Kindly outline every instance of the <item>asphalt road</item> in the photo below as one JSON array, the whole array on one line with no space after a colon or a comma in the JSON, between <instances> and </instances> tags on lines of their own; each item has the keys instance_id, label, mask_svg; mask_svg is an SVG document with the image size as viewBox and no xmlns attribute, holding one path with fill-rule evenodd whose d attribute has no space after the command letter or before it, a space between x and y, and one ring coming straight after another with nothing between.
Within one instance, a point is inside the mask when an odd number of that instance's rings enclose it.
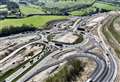
<instances>
[{"instance_id":1,"label":"asphalt road","mask_svg":"<svg viewBox=\"0 0 120 82\"><path fill-rule=\"evenodd\" d=\"M16 81L19 82L25 82L27 81L37 74L53 66L58 65L69 59L73 58L82 57L86 57L91 59L95 61L93 62L96 62L96 67L94 71L90 76L88 80L85 82L114 82L115 79L117 74L117 63L113 55L110 50L110 49L106 44L103 37L104 37L100 29L105 27L105 25L108 26L110 26L108 25L114 21L110 21L114 18L110 15L106 15L105 19L99 22L97 22L98 26L97 29L98 36L95 35L90 32L85 32L84 36L84 40L83 42L78 44L72 45L65 47L62 48L62 50L60 49L57 50L48 55L29 71ZM1 63L5 61L9 58L16 54L19 51L28 45L32 44L30 43L29 43L16 50L11 54L7 57L1 61L0 62ZM89 50L96 48L94 47L98 47L103 49L102 55L100 55L90 52ZM74 33L76 32L79 25L78 25L81 19L78 19L73 25L74 28L72 28ZM44 43L44 41L48 41L47 38L48 35L50 35L46 33L45 35L42 35L42 39L41 39ZM54 28L47 32L53 33L58 32L61 32ZM92 43L92 47L87 48L83 46L90 42ZM52 45L57 47L57 46L53 44L49 44L49 41L47 46ZM69 32L65 30L62 32L66 33ZM7 82L13 82L11 81L13 80L9 81L6 77ZM11 79L14 79L17 77L11 77ZM82 48L82 51L79 49ZM60 24L58 23L59 26L62 22ZM63 44L64 45L66 46L67 45Z\"/></svg>"}]
</instances>

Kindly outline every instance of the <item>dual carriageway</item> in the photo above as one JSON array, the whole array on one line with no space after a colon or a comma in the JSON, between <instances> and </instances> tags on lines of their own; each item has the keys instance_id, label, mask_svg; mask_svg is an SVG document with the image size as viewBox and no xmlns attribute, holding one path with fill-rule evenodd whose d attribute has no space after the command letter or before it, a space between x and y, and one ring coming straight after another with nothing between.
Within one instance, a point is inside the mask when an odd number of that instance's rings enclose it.
<instances>
[{"instance_id":1,"label":"dual carriageway","mask_svg":"<svg viewBox=\"0 0 120 82\"><path fill-rule=\"evenodd\" d=\"M32 78L32 77L45 70L53 66L59 65L61 63L72 58L83 58L83 57L92 59L96 64L96 67L93 73L91 74L86 82L114 82L117 75L117 69L118 69L116 60L114 56L114 54L112 54L110 48L105 42L101 30L112 18L113 17L109 14L110 15L104 14L106 15L102 15L104 18L102 21L97 22L97 30L98 36L94 35L90 32L84 31L83 35L84 39L82 43L81 45L81 43L73 45L71 45L61 44L63 45L62 48L55 45L54 42L50 42L47 39L47 34L40 34L41 38L40 40L27 44L20 48L16 50L7 57L1 61L0 62L1 63L5 61L6 59L10 58L10 56L14 55L20 50L28 45L32 44L33 43L39 42L40 43L42 42L43 44L46 40L47 41L49 42L44 45L46 46L50 46L58 48L57 49L44 58L35 66L29 71L26 73L20 78L15 82L25 82ZM102 55L98 55L90 51L90 50L96 48L94 47L102 48L103 50ZM10 76L5 79L6 82L11 82L20 74L22 74L23 71L20 72L17 76L13 75ZM73 31L71 32L75 32L79 30L75 29L79 26L78 23L79 25L78 21L81 19L78 18L76 22L73 24L74 28L72 28ZM59 32L57 28L57 26L61 24L62 22L60 24L56 25L56 27L55 27L49 31L44 31L44 33L48 32L50 33ZM92 47L86 48L85 45L90 42L92 45ZM72 30L63 30L63 32L67 33L68 32ZM101 17L101 14L99 17L96 18L98 18ZM12 79L11 81L9 80Z\"/></svg>"}]
</instances>

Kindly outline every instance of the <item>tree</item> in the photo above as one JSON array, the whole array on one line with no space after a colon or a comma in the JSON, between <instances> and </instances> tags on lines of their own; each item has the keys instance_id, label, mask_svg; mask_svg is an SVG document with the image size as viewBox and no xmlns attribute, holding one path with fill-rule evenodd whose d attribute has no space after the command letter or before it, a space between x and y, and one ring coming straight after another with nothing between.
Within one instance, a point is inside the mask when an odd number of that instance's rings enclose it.
<instances>
[{"instance_id":1,"label":"tree","mask_svg":"<svg viewBox=\"0 0 120 82\"><path fill-rule=\"evenodd\" d=\"M21 10L19 10L19 5L17 3L13 2L8 2L7 4L8 10L12 12L12 13L16 13Z\"/></svg>"}]
</instances>

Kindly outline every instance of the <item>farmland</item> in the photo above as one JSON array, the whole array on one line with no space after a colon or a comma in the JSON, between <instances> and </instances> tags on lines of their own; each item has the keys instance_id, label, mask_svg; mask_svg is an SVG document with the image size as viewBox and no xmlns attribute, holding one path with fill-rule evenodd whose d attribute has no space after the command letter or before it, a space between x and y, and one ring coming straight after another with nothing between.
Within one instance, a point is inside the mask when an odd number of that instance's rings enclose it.
<instances>
[{"instance_id":1,"label":"farmland","mask_svg":"<svg viewBox=\"0 0 120 82\"><path fill-rule=\"evenodd\" d=\"M23 24L28 25L33 25L35 27L42 28L42 26L43 26L48 22L53 20L64 19L68 17L66 16L33 16L31 17L24 18L18 19L8 19L2 20L0 21L1 27L1 28L5 27L9 26L7 27L12 26L22 26Z\"/></svg>"},{"instance_id":2,"label":"farmland","mask_svg":"<svg viewBox=\"0 0 120 82\"><path fill-rule=\"evenodd\" d=\"M98 2L99 1L96 2L91 6L87 8L80 9L75 11L69 12L71 15L78 16L82 16L89 15L99 12L112 11L110 10L115 11L120 10L120 7L117 6L111 3L101 2L100 1Z\"/></svg>"},{"instance_id":3,"label":"farmland","mask_svg":"<svg viewBox=\"0 0 120 82\"><path fill-rule=\"evenodd\" d=\"M21 13L25 15L34 14L45 14L45 12L43 12L41 7L29 6L21 6L20 9Z\"/></svg>"}]
</instances>

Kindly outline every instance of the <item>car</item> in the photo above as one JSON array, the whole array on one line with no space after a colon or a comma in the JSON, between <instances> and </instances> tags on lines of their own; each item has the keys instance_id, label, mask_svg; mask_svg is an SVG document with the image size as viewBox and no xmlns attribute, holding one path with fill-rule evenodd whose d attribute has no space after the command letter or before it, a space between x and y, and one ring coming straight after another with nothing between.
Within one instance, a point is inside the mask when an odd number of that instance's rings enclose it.
<instances>
[{"instance_id":1,"label":"car","mask_svg":"<svg viewBox=\"0 0 120 82\"><path fill-rule=\"evenodd\" d=\"M91 78L86 81L87 82L93 82Z\"/></svg>"},{"instance_id":2,"label":"car","mask_svg":"<svg viewBox=\"0 0 120 82\"><path fill-rule=\"evenodd\" d=\"M106 55L109 56L108 52Z\"/></svg>"}]
</instances>

